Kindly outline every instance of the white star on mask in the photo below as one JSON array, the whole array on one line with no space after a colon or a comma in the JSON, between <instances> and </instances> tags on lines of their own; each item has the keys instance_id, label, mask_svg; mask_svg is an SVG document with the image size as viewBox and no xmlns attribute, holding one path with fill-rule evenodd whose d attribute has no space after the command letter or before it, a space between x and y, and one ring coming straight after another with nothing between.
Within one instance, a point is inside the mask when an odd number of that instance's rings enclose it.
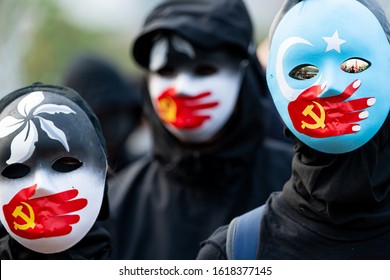
<instances>
[{"instance_id":1,"label":"white star on mask","mask_svg":"<svg viewBox=\"0 0 390 280\"><path fill-rule=\"evenodd\" d=\"M339 38L339 36L338 31L334 31L336 32L331 36L333 37L323 37L323 38L327 43L328 44L326 49L326 53L332 50L338 51L336 52L341 53L340 46L346 42L346 41Z\"/></svg>"}]
</instances>

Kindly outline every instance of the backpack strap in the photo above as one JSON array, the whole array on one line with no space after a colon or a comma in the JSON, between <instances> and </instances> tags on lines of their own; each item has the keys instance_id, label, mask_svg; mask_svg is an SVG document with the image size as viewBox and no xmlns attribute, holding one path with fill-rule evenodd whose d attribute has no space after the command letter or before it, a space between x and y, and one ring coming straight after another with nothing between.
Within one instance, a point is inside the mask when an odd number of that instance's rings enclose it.
<instances>
[{"instance_id":1,"label":"backpack strap","mask_svg":"<svg viewBox=\"0 0 390 280\"><path fill-rule=\"evenodd\" d=\"M235 260L247 260L256 259L257 247L258 247L261 221L265 207L265 204L233 219L230 223L228 227L226 248L228 259Z\"/></svg>"}]
</instances>

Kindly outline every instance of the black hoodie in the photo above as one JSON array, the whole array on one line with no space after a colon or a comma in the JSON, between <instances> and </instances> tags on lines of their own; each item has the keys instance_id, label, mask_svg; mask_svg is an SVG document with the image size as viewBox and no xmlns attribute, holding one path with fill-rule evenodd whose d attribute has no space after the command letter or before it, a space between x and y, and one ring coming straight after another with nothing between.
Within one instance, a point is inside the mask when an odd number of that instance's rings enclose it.
<instances>
[{"instance_id":1,"label":"black hoodie","mask_svg":"<svg viewBox=\"0 0 390 280\"><path fill-rule=\"evenodd\" d=\"M257 259L264 259L390 259L390 114L376 135L365 145L351 152L342 154L327 154L319 152L302 143L291 134L296 143L294 157L292 163L292 177L285 185L282 192L273 193L267 203L261 225L260 241L257 250ZM199 259L227 258L224 249L226 238L226 226L218 230L199 254ZM375 0L359 0L378 18L389 39L390 31L389 24L383 11ZM276 21L276 25L286 12L300 1L286 1ZM213 240L218 243L220 247L210 245Z\"/></svg>"},{"instance_id":2,"label":"black hoodie","mask_svg":"<svg viewBox=\"0 0 390 280\"><path fill-rule=\"evenodd\" d=\"M255 207L264 202L272 191L279 190L290 175L291 150L282 143L265 140L265 135L268 119L267 91L264 74L256 58L252 38L252 24L245 6L241 0L208 0L186 1L172 0L165 1L154 9L147 18L141 33L135 41L133 51L136 61L146 69L149 63L149 54L155 35L160 32L173 32L179 35L197 47L209 50L227 49L242 56L247 62L238 100L235 111L227 124L211 142L197 144L186 144L181 142L170 133L163 125L153 109L148 92L144 90L144 111L152 129L154 145L151 157L142 159L136 164L131 166L110 182L110 201L113 215L111 229L115 240L113 258L122 259L194 259L199 249L199 243L212 233L217 227L228 222L235 216Z\"/></svg>"}]
</instances>

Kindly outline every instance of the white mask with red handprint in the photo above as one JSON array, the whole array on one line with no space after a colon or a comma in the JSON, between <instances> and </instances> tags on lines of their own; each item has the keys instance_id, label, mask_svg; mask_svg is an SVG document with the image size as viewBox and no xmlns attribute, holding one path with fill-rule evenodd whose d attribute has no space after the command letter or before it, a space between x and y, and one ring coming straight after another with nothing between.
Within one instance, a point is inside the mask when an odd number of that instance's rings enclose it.
<instances>
[{"instance_id":1,"label":"white mask with red handprint","mask_svg":"<svg viewBox=\"0 0 390 280\"><path fill-rule=\"evenodd\" d=\"M102 204L107 166L106 157L93 125L86 114L76 103L61 95L43 91L34 91L16 99L6 106L0 115L0 203L1 207L0 216L1 222L12 237L22 245L34 251L42 253L54 253L64 251L79 242L88 232L96 220Z\"/></svg>"},{"instance_id":2,"label":"white mask with red handprint","mask_svg":"<svg viewBox=\"0 0 390 280\"><path fill-rule=\"evenodd\" d=\"M287 127L293 132L298 139L314 149L328 153L345 153L359 148L372 138L379 130L389 113L390 103L390 46L385 33L377 18L368 8L355 0L304 0L292 7L284 16L276 28L272 40L267 70L267 81L276 106Z\"/></svg>"},{"instance_id":3,"label":"white mask with red handprint","mask_svg":"<svg viewBox=\"0 0 390 280\"><path fill-rule=\"evenodd\" d=\"M186 41L176 36L160 38L153 46L151 51L149 68L150 72L148 85L150 96L155 110L165 127L180 140L187 142L201 142L209 140L219 132L229 119L233 112L238 98L242 77L241 60L225 51L203 51L194 47Z\"/></svg>"}]
</instances>

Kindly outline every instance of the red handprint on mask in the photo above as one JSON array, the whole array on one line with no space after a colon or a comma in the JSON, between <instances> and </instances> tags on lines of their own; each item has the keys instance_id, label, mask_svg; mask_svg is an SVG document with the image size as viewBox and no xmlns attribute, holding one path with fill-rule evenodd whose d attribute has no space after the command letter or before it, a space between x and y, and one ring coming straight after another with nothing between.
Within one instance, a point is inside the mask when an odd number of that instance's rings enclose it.
<instances>
[{"instance_id":1,"label":"red handprint on mask","mask_svg":"<svg viewBox=\"0 0 390 280\"><path fill-rule=\"evenodd\" d=\"M72 230L71 225L77 223L80 219L79 215L75 214L69 215L66 214L83 209L87 204L87 200L82 198L73 200L78 194L78 190L74 189L51 195L30 199L29 198L34 195L37 186L36 184L20 191L13 197L9 203L3 206L3 211L8 225L12 232L21 237L29 239L34 239L68 235Z\"/></svg>"},{"instance_id":2,"label":"red handprint on mask","mask_svg":"<svg viewBox=\"0 0 390 280\"><path fill-rule=\"evenodd\" d=\"M373 106L375 103L375 98L371 97L357 99L349 101L344 101L354 94L361 84L360 80L356 80L347 87L341 94L334 96L321 98L316 97L325 90L319 85L312 86L299 95L297 99L289 103L288 108L289 114L295 129L299 132L308 136L318 138L322 138L354 133L360 131L360 125L356 123L367 118L369 113L363 109Z\"/></svg>"},{"instance_id":3,"label":"red handprint on mask","mask_svg":"<svg viewBox=\"0 0 390 280\"><path fill-rule=\"evenodd\" d=\"M165 122L171 124L177 128L182 129L191 129L200 127L205 121L211 118L209 115L200 115L199 110L212 108L218 106L219 102L204 102L202 99L211 95L211 93L207 92L201 93L195 96L177 95L175 88L168 88L157 98L159 106L158 109L161 119Z\"/></svg>"}]
</instances>

